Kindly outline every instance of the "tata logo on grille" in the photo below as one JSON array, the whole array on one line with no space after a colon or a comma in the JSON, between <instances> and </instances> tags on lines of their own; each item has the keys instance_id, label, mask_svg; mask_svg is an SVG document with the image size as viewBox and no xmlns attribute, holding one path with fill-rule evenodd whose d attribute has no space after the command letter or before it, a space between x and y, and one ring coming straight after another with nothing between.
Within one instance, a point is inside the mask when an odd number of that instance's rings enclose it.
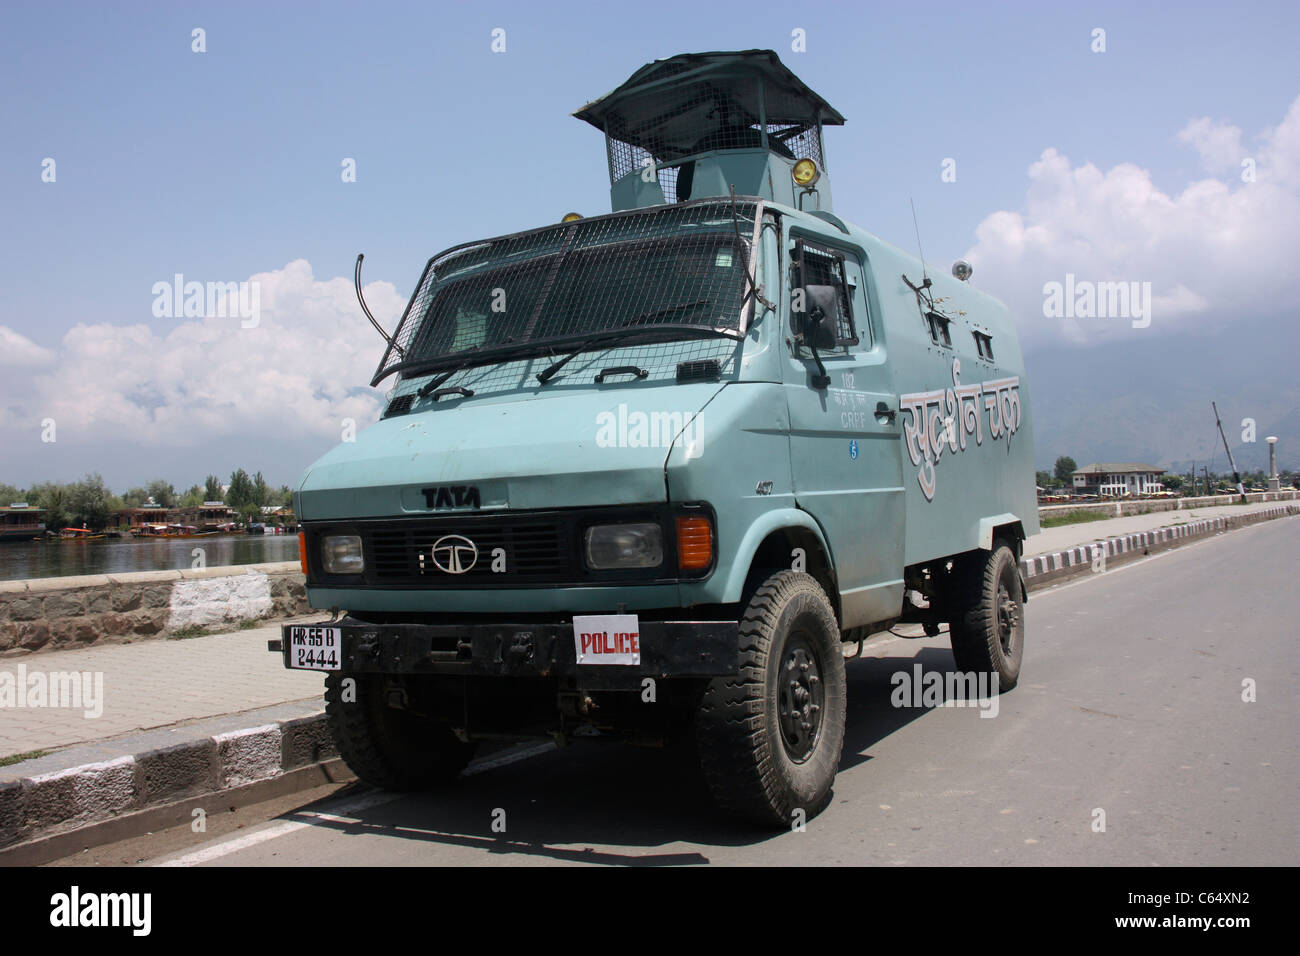
<instances>
[{"instance_id":1,"label":"tata logo on grille","mask_svg":"<svg viewBox=\"0 0 1300 956\"><path fill-rule=\"evenodd\" d=\"M453 508L479 508L481 505L479 489L475 486L435 486L421 489L421 494L425 497L427 507L434 509Z\"/></svg>"},{"instance_id":2,"label":"tata logo on grille","mask_svg":"<svg viewBox=\"0 0 1300 956\"><path fill-rule=\"evenodd\" d=\"M476 545L467 538L457 535L448 535L436 540L430 551L433 564L444 572L451 574L463 574L472 569L477 562L478 552Z\"/></svg>"}]
</instances>

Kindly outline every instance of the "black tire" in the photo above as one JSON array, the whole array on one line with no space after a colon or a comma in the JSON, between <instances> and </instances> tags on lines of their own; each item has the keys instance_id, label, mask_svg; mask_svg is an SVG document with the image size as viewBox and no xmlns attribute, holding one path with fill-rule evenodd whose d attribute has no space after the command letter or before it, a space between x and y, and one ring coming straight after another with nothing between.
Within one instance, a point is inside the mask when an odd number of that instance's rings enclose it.
<instances>
[{"instance_id":1,"label":"black tire","mask_svg":"<svg viewBox=\"0 0 1300 956\"><path fill-rule=\"evenodd\" d=\"M839 628L826 593L811 575L785 570L770 575L755 592L740 620L740 673L711 680L703 696L696 718L696 737L702 772L716 802L724 809L764 825L787 827L800 820L795 811L802 810L804 820L813 818L829 801L843 746L846 708L846 683Z\"/></svg>"},{"instance_id":2,"label":"black tire","mask_svg":"<svg viewBox=\"0 0 1300 956\"><path fill-rule=\"evenodd\" d=\"M326 723L339 754L348 766L362 781L381 789L393 791L421 790L451 780L463 770L473 755L475 747L457 739L445 723L390 706L385 698L383 675L334 672L327 675L325 685ZM355 701L343 700L343 684L348 679L355 680Z\"/></svg>"},{"instance_id":3,"label":"black tire","mask_svg":"<svg viewBox=\"0 0 1300 956\"><path fill-rule=\"evenodd\" d=\"M1005 542L997 541L992 552L978 552L964 560L956 570L955 591L950 622L951 646L958 671L996 675L999 692L1012 689L1018 681L1023 653L1025 624L1024 595L1015 553Z\"/></svg>"}]
</instances>

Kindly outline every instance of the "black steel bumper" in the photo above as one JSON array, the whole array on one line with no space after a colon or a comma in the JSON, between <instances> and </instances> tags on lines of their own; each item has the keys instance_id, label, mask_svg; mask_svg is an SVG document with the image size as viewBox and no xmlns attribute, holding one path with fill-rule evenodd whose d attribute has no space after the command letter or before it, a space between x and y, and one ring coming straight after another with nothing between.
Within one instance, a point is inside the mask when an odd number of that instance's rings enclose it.
<instances>
[{"instance_id":1,"label":"black steel bumper","mask_svg":"<svg viewBox=\"0 0 1300 956\"><path fill-rule=\"evenodd\" d=\"M345 616L336 622L320 621L306 626L338 627L341 637L341 671L349 672L539 677L580 676L583 683L621 685L643 677L730 676L739 671L739 627L735 621L639 621L640 664L578 664L572 623L436 625L414 624L373 624ZM268 642L268 650L281 653L285 668L289 668L289 625L282 625L282 639Z\"/></svg>"}]
</instances>

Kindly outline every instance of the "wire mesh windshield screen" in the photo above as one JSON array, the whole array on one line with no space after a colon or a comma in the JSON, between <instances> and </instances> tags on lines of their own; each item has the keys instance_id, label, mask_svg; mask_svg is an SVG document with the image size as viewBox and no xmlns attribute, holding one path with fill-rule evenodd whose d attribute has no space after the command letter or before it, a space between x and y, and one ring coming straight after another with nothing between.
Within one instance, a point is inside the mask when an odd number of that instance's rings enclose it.
<instances>
[{"instance_id":1,"label":"wire mesh windshield screen","mask_svg":"<svg viewBox=\"0 0 1300 956\"><path fill-rule=\"evenodd\" d=\"M395 371L411 374L499 357L551 354L553 347L578 344L593 336L618 336L620 329L637 342L709 333L704 330L739 333L758 202L714 199L585 219L454 248L430 260L374 377L372 386Z\"/></svg>"}]
</instances>

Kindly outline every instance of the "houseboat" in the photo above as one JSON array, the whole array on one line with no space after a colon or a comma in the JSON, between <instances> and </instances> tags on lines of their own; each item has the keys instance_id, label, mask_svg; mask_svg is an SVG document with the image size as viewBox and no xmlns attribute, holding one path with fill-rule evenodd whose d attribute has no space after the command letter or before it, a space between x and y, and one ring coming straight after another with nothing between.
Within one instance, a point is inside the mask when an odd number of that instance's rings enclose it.
<instances>
[{"instance_id":1,"label":"houseboat","mask_svg":"<svg viewBox=\"0 0 1300 956\"><path fill-rule=\"evenodd\" d=\"M18 502L6 507L0 507L0 541L25 541L43 537L45 530L45 509L32 507L27 502Z\"/></svg>"}]
</instances>

